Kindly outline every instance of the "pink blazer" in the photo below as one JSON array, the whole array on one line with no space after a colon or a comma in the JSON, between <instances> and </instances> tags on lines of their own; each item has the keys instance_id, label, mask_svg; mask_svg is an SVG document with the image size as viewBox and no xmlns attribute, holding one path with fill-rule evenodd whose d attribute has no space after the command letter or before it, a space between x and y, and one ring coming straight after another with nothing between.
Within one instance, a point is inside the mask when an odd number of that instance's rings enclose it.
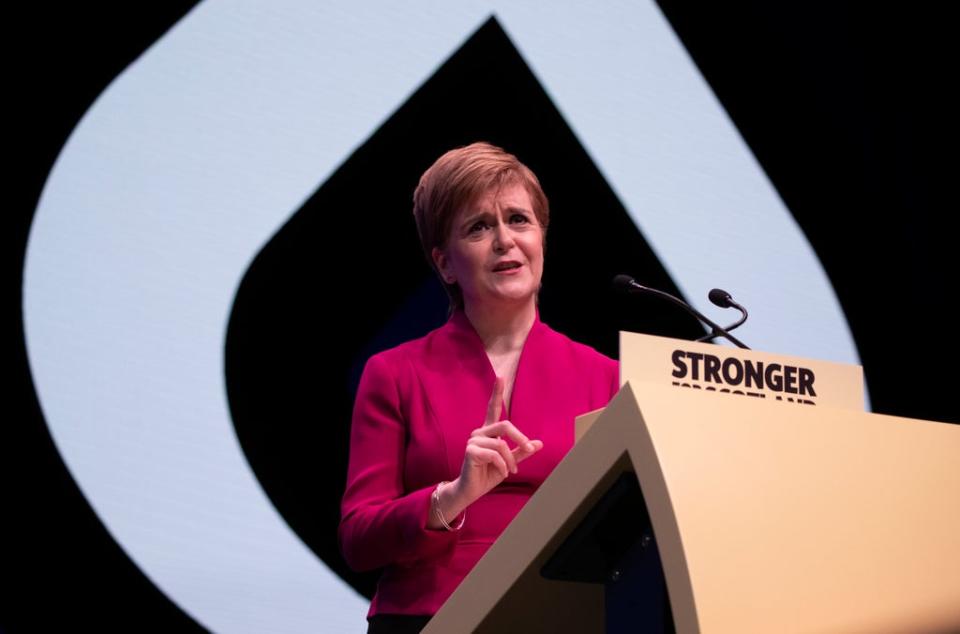
<instances>
[{"instance_id":1,"label":"pink blazer","mask_svg":"<svg viewBox=\"0 0 960 634\"><path fill-rule=\"evenodd\" d=\"M352 421L349 465L339 533L341 549L348 564L357 571L384 567L369 614L434 614L573 445L574 416L606 405L619 388L617 362L550 329L537 318L522 349L508 413L504 408L503 418L510 420L531 439L542 439L545 448L519 465L519 471L469 507L461 532L426 529L432 491L441 480L453 481L459 474L469 433L483 423L495 376L480 339L463 312L458 310L445 325L420 338L372 356L365 366L356 398Z\"/></svg>"}]
</instances>

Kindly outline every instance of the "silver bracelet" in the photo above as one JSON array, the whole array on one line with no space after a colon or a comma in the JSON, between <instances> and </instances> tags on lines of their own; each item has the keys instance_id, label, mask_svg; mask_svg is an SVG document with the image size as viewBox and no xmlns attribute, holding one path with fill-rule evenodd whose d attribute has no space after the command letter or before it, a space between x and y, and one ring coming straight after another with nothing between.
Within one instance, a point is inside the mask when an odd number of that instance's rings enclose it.
<instances>
[{"instance_id":1,"label":"silver bracelet","mask_svg":"<svg viewBox=\"0 0 960 634\"><path fill-rule=\"evenodd\" d=\"M432 504L436 517L444 528L448 531L459 531L464 525L466 513L464 509L460 522L456 527L452 527L445 519L440 509L440 502L439 495L441 487L449 483L449 481L441 481L432 493Z\"/></svg>"}]
</instances>

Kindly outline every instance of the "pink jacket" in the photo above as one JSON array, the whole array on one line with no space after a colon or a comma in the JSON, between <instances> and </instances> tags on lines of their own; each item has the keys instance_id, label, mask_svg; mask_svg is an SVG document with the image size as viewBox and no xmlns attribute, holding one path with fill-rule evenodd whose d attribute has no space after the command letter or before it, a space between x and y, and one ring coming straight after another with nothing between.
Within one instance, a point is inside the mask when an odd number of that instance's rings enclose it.
<instances>
[{"instance_id":1,"label":"pink jacket","mask_svg":"<svg viewBox=\"0 0 960 634\"><path fill-rule=\"evenodd\" d=\"M341 549L348 564L356 570L384 568L369 614L434 614L573 445L574 416L606 405L619 388L618 363L550 329L537 318L526 340L518 366L509 410L502 415L532 439L542 439L545 448L519 465L519 471L468 508L464 528L457 532L426 529L432 491L441 480L453 481L459 474L469 433L483 423L495 376L480 339L463 312L458 310L445 325L420 338L372 356L367 363L360 382L353 413L349 465L339 533Z\"/></svg>"}]
</instances>

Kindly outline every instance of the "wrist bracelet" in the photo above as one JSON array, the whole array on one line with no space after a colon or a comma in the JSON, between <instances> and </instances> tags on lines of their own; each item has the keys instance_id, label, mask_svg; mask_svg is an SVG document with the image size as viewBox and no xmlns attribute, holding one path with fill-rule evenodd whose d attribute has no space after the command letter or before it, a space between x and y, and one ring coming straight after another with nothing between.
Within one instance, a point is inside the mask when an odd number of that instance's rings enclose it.
<instances>
[{"instance_id":1,"label":"wrist bracelet","mask_svg":"<svg viewBox=\"0 0 960 634\"><path fill-rule=\"evenodd\" d=\"M439 499L440 490L444 485L449 484L449 481L442 481L437 485L432 494L432 505L437 518L442 526L448 531L458 531L463 527L465 520L465 509L463 512L459 524L454 527L449 524L444 517L440 509L440 497Z\"/></svg>"}]
</instances>

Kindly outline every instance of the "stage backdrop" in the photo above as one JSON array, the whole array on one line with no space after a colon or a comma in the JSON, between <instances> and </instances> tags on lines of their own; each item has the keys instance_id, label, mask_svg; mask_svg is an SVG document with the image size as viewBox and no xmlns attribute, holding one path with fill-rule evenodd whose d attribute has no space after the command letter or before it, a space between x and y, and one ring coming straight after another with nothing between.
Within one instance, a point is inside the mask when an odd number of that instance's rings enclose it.
<instances>
[{"instance_id":1,"label":"stage backdrop","mask_svg":"<svg viewBox=\"0 0 960 634\"><path fill-rule=\"evenodd\" d=\"M690 338L704 332L673 305L613 295L609 280L619 272L684 297L723 323L736 318L706 303L706 292L719 285L752 311L739 336L754 348L863 365L872 410L957 423L949 371L957 352L946 311L955 265L933 183L936 84L926 82L942 64L929 26L914 16L856 15L849 9L814 10L800 3L732 12L647 1L603 5L493 2L372 4L212 0L130 15L130 10L34 8L23 14L24 52L13 86L20 109L14 125L20 176L13 184L16 298L14 419L8 443L4 553L11 590L0 624L18 631L91 623L104 629L205 628L217 631L360 631L377 575L349 572L337 551L336 526L345 473L351 401L364 363L371 354L427 332L445 320L446 299L419 249L411 214L411 195L420 174L444 150L481 139L513 151L539 175L553 209L540 311L544 322L614 357L619 329Z\"/></svg>"}]
</instances>

